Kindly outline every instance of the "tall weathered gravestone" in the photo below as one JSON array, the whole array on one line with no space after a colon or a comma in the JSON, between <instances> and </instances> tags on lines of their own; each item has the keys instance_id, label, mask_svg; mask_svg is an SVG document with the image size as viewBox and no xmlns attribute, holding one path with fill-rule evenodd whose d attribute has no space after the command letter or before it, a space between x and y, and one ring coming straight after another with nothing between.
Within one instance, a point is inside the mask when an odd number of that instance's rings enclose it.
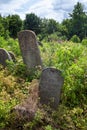
<instances>
[{"instance_id":1,"label":"tall weathered gravestone","mask_svg":"<svg viewBox=\"0 0 87 130\"><path fill-rule=\"evenodd\" d=\"M5 50L6 49L0 48L0 64L2 64L5 68L6 64L6 60L10 60L9 61L13 59L11 58L10 54Z\"/></svg>"},{"instance_id":2,"label":"tall weathered gravestone","mask_svg":"<svg viewBox=\"0 0 87 130\"><path fill-rule=\"evenodd\" d=\"M42 72L39 86L39 90L40 102L41 104L48 105L52 108L57 109L60 101L61 90L63 85L64 80L61 74L61 71L58 70L54 68L46 68L48 69L44 69Z\"/></svg>"},{"instance_id":3,"label":"tall weathered gravestone","mask_svg":"<svg viewBox=\"0 0 87 130\"><path fill-rule=\"evenodd\" d=\"M19 43L22 54L23 60L27 67L28 68L34 68L34 67L39 65L42 66L42 60L41 62L40 52L37 44L36 37L35 33L33 31L27 30L25 30L18 33L18 35Z\"/></svg>"}]
</instances>

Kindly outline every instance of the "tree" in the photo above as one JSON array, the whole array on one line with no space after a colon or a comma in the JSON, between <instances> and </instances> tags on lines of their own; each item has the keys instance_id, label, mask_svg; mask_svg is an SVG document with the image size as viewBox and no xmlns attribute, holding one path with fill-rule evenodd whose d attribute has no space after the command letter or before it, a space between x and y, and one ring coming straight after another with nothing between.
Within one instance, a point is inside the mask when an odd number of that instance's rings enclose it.
<instances>
[{"instance_id":1,"label":"tree","mask_svg":"<svg viewBox=\"0 0 87 130\"><path fill-rule=\"evenodd\" d=\"M58 36L56 35L60 35L60 26L58 22L57 22L53 19L49 19L43 18L45 19L41 19L41 32L39 36L40 36L40 40L45 39L43 38L48 38L48 35L50 35L56 33L55 35ZM53 36L54 35L52 35L52 36Z\"/></svg>"},{"instance_id":2,"label":"tree","mask_svg":"<svg viewBox=\"0 0 87 130\"><path fill-rule=\"evenodd\" d=\"M17 34L22 28L22 21L19 16L20 15L12 15L10 16L9 14L8 18L9 24L9 28L10 36L15 39L16 37L17 39Z\"/></svg>"},{"instance_id":3,"label":"tree","mask_svg":"<svg viewBox=\"0 0 87 130\"><path fill-rule=\"evenodd\" d=\"M74 7L72 14L70 14L71 19L72 23L72 36L75 35L76 35L82 40L85 36L85 25L87 28L87 23L86 19L87 21L87 16L85 12L83 10L83 5L81 3L77 2L77 3Z\"/></svg>"},{"instance_id":4,"label":"tree","mask_svg":"<svg viewBox=\"0 0 87 130\"><path fill-rule=\"evenodd\" d=\"M67 37L67 39L70 39L72 35L72 20L70 19L67 19L63 20L63 21L61 25L61 31L62 35Z\"/></svg>"},{"instance_id":5,"label":"tree","mask_svg":"<svg viewBox=\"0 0 87 130\"><path fill-rule=\"evenodd\" d=\"M0 36L3 36L6 40L9 36L8 26L8 22L6 18L7 17L2 17L0 14Z\"/></svg>"},{"instance_id":6,"label":"tree","mask_svg":"<svg viewBox=\"0 0 87 130\"><path fill-rule=\"evenodd\" d=\"M49 19L48 21L47 30L48 34L51 34L57 31L58 31L59 23L57 22L53 19Z\"/></svg>"},{"instance_id":7,"label":"tree","mask_svg":"<svg viewBox=\"0 0 87 130\"><path fill-rule=\"evenodd\" d=\"M26 14L26 17L24 21L24 29L28 29L33 31L37 34L39 34L41 30L41 20L38 16L33 13L29 13L31 14Z\"/></svg>"},{"instance_id":8,"label":"tree","mask_svg":"<svg viewBox=\"0 0 87 130\"><path fill-rule=\"evenodd\" d=\"M4 28L2 24L0 22L0 36L4 36Z\"/></svg>"},{"instance_id":9,"label":"tree","mask_svg":"<svg viewBox=\"0 0 87 130\"><path fill-rule=\"evenodd\" d=\"M0 16L0 36L3 36L4 34L4 27L2 23L3 23L2 20L3 19L1 15Z\"/></svg>"}]
</instances>

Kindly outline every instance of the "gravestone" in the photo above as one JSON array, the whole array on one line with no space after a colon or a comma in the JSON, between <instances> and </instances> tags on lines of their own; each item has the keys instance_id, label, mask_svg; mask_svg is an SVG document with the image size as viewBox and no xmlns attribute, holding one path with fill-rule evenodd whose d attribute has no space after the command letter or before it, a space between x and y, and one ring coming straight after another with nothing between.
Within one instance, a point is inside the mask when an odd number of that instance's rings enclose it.
<instances>
[{"instance_id":1,"label":"gravestone","mask_svg":"<svg viewBox=\"0 0 87 130\"><path fill-rule=\"evenodd\" d=\"M60 101L61 91L63 84L64 80L61 74L61 71L54 68L47 68L43 70L41 76L39 87L39 93L40 99L40 103L44 105L47 105L54 109L57 109Z\"/></svg>"},{"instance_id":2,"label":"gravestone","mask_svg":"<svg viewBox=\"0 0 87 130\"><path fill-rule=\"evenodd\" d=\"M25 30L18 33L18 35L19 43L22 54L23 60L26 65L26 66L29 70L29 68L34 68L36 66L42 66L42 60L41 62L40 52L37 44L36 37L35 33L33 31L29 30Z\"/></svg>"},{"instance_id":3,"label":"gravestone","mask_svg":"<svg viewBox=\"0 0 87 130\"><path fill-rule=\"evenodd\" d=\"M10 55L9 54L5 49L1 48L0 49L0 64L2 64L5 68L6 64L6 60L10 60L8 61L12 60Z\"/></svg>"},{"instance_id":4,"label":"gravestone","mask_svg":"<svg viewBox=\"0 0 87 130\"><path fill-rule=\"evenodd\" d=\"M8 52L11 57L14 63L15 61L16 63L16 59L15 56L13 52L10 51Z\"/></svg>"}]
</instances>

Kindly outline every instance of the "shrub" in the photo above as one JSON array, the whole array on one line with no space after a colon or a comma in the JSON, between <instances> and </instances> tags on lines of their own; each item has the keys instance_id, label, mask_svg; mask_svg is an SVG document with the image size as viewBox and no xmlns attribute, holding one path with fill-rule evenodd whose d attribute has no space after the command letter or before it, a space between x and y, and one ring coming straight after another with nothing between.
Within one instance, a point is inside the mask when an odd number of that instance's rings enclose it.
<instances>
[{"instance_id":1,"label":"shrub","mask_svg":"<svg viewBox=\"0 0 87 130\"><path fill-rule=\"evenodd\" d=\"M7 50L8 51L10 51L14 53L15 55L20 56L20 50L19 46L18 41L17 39L13 40L15 39L10 38L6 40L5 41L4 37L0 37L0 48L3 48Z\"/></svg>"},{"instance_id":2,"label":"shrub","mask_svg":"<svg viewBox=\"0 0 87 130\"><path fill-rule=\"evenodd\" d=\"M41 70L41 66L37 66L34 68L27 69L25 64L24 64L22 60L19 60L19 61L15 63L12 61L7 61L7 68L10 74L12 75L19 76L19 77L31 82L33 79L39 79L40 78Z\"/></svg>"},{"instance_id":3,"label":"shrub","mask_svg":"<svg viewBox=\"0 0 87 130\"><path fill-rule=\"evenodd\" d=\"M82 45L86 45L87 47L87 38L86 38L82 40Z\"/></svg>"},{"instance_id":4,"label":"shrub","mask_svg":"<svg viewBox=\"0 0 87 130\"><path fill-rule=\"evenodd\" d=\"M69 40L75 43L80 43L80 39L77 35L73 35L75 36L71 36L73 37Z\"/></svg>"}]
</instances>

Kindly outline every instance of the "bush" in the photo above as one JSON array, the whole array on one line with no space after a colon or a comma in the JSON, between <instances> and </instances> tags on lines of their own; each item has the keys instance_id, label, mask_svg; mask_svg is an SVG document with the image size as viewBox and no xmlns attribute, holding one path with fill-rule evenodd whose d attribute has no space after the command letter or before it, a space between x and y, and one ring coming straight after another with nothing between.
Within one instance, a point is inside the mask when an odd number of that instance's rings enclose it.
<instances>
[{"instance_id":1,"label":"bush","mask_svg":"<svg viewBox=\"0 0 87 130\"><path fill-rule=\"evenodd\" d=\"M80 43L80 39L77 35L73 35L75 36L71 36L73 37L69 40L75 43Z\"/></svg>"},{"instance_id":2,"label":"bush","mask_svg":"<svg viewBox=\"0 0 87 130\"><path fill-rule=\"evenodd\" d=\"M19 77L31 82L33 79L39 79L40 78L41 70L41 66L37 66L34 68L27 69L26 65L24 64L22 60L20 60L15 63L12 61L7 61L7 69L11 75L18 76L19 76Z\"/></svg>"},{"instance_id":3,"label":"bush","mask_svg":"<svg viewBox=\"0 0 87 130\"><path fill-rule=\"evenodd\" d=\"M3 48L7 50L8 51L10 51L14 53L15 55L20 56L21 53L20 52L19 43L18 45L18 40L16 38L15 40L11 38L10 38L6 40L5 41L4 37L0 37L0 48Z\"/></svg>"},{"instance_id":4,"label":"bush","mask_svg":"<svg viewBox=\"0 0 87 130\"><path fill-rule=\"evenodd\" d=\"M86 45L87 47L87 38L86 38L82 40L82 45Z\"/></svg>"}]
</instances>

